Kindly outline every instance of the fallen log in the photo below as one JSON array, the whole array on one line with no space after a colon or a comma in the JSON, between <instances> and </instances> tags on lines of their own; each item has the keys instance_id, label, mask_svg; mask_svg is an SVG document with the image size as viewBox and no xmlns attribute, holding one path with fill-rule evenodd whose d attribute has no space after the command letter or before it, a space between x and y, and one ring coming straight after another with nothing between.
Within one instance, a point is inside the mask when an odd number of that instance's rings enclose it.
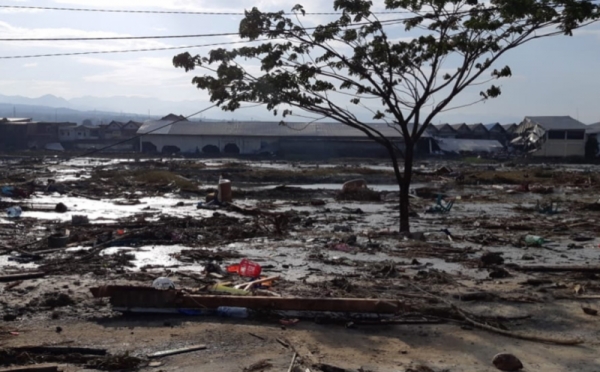
<instances>
[{"instance_id":1,"label":"fallen log","mask_svg":"<svg viewBox=\"0 0 600 372\"><path fill-rule=\"evenodd\" d=\"M20 281L30 279L34 279L43 277L47 274L44 272L32 272L28 273L23 273L7 275L0 276L0 282L7 282Z\"/></svg>"},{"instance_id":2,"label":"fallen log","mask_svg":"<svg viewBox=\"0 0 600 372\"><path fill-rule=\"evenodd\" d=\"M259 310L294 311L308 311L393 314L398 313L401 309L401 301L390 299L327 298L264 297L238 296L188 295L176 290L157 290L151 287L115 286L90 288L95 298L110 297L111 304L116 307L129 309L133 308L200 309L215 309L221 307L238 307Z\"/></svg>"},{"instance_id":3,"label":"fallen log","mask_svg":"<svg viewBox=\"0 0 600 372\"><path fill-rule=\"evenodd\" d=\"M596 273L600 273L600 266L584 266L562 265L510 265L510 267L514 269L519 271L536 272L577 272Z\"/></svg>"},{"instance_id":4,"label":"fallen log","mask_svg":"<svg viewBox=\"0 0 600 372\"><path fill-rule=\"evenodd\" d=\"M58 366L56 365L32 365L34 366L20 367L5 369L1 369L0 372L58 372Z\"/></svg>"}]
</instances>

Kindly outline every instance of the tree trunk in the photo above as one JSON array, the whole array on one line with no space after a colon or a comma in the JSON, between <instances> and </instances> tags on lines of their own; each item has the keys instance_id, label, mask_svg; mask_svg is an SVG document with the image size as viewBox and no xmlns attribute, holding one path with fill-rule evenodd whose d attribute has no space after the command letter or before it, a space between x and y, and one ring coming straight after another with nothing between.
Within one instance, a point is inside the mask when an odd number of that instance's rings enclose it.
<instances>
[{"instance_id":1,"label":"tree trunk","mask_svg":"<svg viewBox=\"0 0 600 372\"><path fill-rule=\"evenodd\" d=\"M414 144L410 141L406 141L404 156L404 174L399 182L400 190L400 233L409 233L410 231L409 215L410 211L410 199L409 195L412 176L414 153Z\"/></svg>"}]
</instances>

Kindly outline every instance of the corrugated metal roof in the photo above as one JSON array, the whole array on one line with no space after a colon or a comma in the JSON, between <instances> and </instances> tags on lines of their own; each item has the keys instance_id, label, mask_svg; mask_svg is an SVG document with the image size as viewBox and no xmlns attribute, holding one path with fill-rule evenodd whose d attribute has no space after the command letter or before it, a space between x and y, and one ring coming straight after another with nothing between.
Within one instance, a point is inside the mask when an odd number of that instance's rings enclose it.
<instances>
[{"instance_id":1,"label":"corrugated metal roof","mask_svg":"<svg viewBox=\"0 0 600 372\"><path fill-rule=\"evenodd\" d=\"M479 140L467 139L435 138L436 142L442 151L451 153L468 152L495 152L503 150L504 146L499 142L495 140Z\"/></svg>"},{"instance_id":2,"label":"corrugated metal roof","mask_svg":"<svg viewBox=\"0 0 600 372\"><path fill-rule=\"evenodd\" d=\"M541 126L546 130L572 130L587 129L586 125L576 120L569 116L527 116L522 124L530 124L528 127L532 124Z\"/></svg>"},{"instance_id":3,"label":"corrugated metal roof","mask_svg":"<svg viewBox=\"0 0 600 372\"><path fill-rule=\"evenodd\" d=\"M499 123L491 123L487 124L482 125L489 131L497 127L501 129L503 131L505 131L505 127Z\"/></svg>"},{"instance_id":4,"label":"corrugated metal roof","mask_svg":"<svg viewBox=\"0 0 600 372\"><path fill-rule=\"evenodd\" d=\"M469 125L468 127L466 124L467 123L460 123L458 124L452 124L451 126L454 130L458 131L464 129L470 131Z\"/></svg>"},{"instance_id":5,"label":"corrugated metal roof","mask_svg":"<svg viewBox=\"0 0 600 372\"><path fill-rule=\"evenodd\" d=\"M272 137L353 137L366 137L366 134L359 130L340 123L288 123L281 125L277 122L189 122L189 121L173 123L167 120L146 121L138 131L138 135L150 133L164 135L190 135L213 136L249 136ZM402 138L401 132L395 128L384 124L369 124L372 128L377 130L387 137L394 138ZM425 132L422 137L430 137Z\"/></svg>"}]
</instances>

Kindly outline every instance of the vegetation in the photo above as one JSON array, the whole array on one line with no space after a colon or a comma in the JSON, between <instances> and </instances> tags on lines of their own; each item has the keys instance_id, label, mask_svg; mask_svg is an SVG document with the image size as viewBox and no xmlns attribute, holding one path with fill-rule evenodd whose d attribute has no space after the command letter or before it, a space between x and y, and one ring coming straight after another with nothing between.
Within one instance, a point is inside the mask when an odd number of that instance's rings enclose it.
<instances>
[{"instance_id":1,"label":"vegetation","mask_svg":"<svg viewBox=\"0 0 600 372\"><path fill-rule=\"evenodd\" d=\"M194 77L193 82L198 88L208 91L211 101L226 110L235 111L244 103L263 104L274 113L284 117L297 116L296 110L312 113L315 121L323 118L334 120L361 131L368 137L385 147L391 159L400 191L400 231L409 232L409 188L411 184L415 144L438 115L443 112L500 96L501 90L494 81L513 75L510 66L496 66L503 55L533 40L558 35L572 35L572 31L596 20L599 15L599 5L589 0L384 0L376 2L389 10L407 15L381 21L370 0L335 0L332 7L341 14L337 20L314 27L304 27L302 21L305 11L301 4L294 7L295 17L289 17L283 12L265 13L255 8L247 12L239 27L239 35L248 41L271 40L255 46L248 46L227 50L222 48L213 50L205 56L184 53L174 57L174 65L189 71L200 67L207 71L206 75ZM376 129L369 121L385 124L397 130L405 140L402 146ZM456 102L457 97L471 87L480 90L478 98L471 102ZM360 120L360 112L371 112L371 121ZM259 64L260 72L250 72L251 63ZM402 28L410 35L397 33ZM403 170L398 159L404 159Z\"/></svg>"}]
</instances>

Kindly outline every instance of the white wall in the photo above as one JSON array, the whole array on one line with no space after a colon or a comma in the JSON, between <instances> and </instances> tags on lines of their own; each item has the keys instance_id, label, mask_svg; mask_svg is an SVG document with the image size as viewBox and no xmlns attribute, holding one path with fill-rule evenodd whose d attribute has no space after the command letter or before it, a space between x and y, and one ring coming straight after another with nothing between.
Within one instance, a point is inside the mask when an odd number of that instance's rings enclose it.
<instances>
[{"instance_id":1,"label":"white wall","mask_svg":"<svg viewBox=\"0 0 600 372\"><path fill-rule=\"evenodd\" d=\"M585 157L585 146L586 140L555 140L547 139L543 144L540 150L536 151L532 156L539 157L574 157L576 156L581 157Z\"/></svg>"},{"instance_id":2,"label":"white wall","mask_svg":"<svg viewBox=\"0 0 600 372\"><path fill-rule=\"evenodd\" d=\"M278 141L272 138L246 137L221 137L199 136L158 135L152 134L141 136L141 143L148 142L154 144L159 152L162 152L163 147L168 146L175 146L185 153L195 153L198 148L201 152L204 146L213 145L218 147L222 154L226 145L232 143L238 146L241 154L253 154L259 152L262 142L273 143Z\"/></svg>"}]
</instances>

